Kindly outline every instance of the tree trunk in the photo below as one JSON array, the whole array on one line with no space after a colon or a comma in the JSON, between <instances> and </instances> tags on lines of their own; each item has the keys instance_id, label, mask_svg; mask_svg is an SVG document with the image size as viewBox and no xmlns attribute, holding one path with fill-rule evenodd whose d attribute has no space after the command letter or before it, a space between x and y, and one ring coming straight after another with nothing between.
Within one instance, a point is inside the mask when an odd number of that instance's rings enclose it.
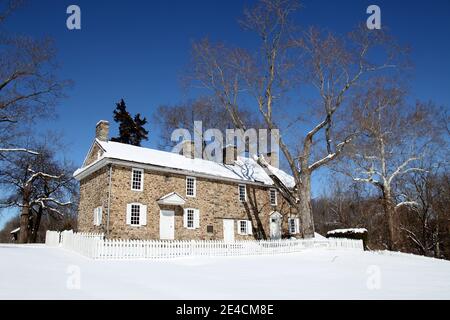
<instances>
[{"instance_id":1,"label":"tree trunk","mask_svg":"<svg viewBox=\"0 0 450 320\"><path fill-rule=\"evenodd\" d=\"M22 208L20 218L20 229L18 242L23 244L28 242L28 238L29 214L29 208L28 203L25 202L24 206Z\"/></svg>"},{"instance_id":2,"label":"tree trunk","mask_svg":"<svg viewBox=\"0 0 450 320\"><path fill-rule=\"evenodd\" d=\"M388 245L388 249L392 251L396 249L397 245L397 238L395 218L395 209L393 205L392 198L389 188L384 187L386 188L383 191L383 205L385 213L387 220Z\"/></svg>"},{"instance_id":3,"label":"tree trunk","mask_svg":"<svg viewBox=\"0 0 450 320\"><path fill-rule=\"evenodd\" d=\"M301 179L302 179L302 183L298 185L297 198L301 200L297 203L297 210L299 214L301 223L301 233L304 238L309 238L314 237L314 228L313 215L311 201L311 176L308 172L307 174L302 174Z\"/></svg>"},{"instance_id":4,"label":"tree trunk","mask_svg":"<svg viewBox=\"0 0 450 320\"><path fill-rule=\"evenodd\" d=\"M37 238L37 234L39 229L42 215L42 211L43 211L42 207L39 207L39 209L37 213L35 222L33 228L30 242L32 243L36 243Z\"/></svg>"}]
</instances>

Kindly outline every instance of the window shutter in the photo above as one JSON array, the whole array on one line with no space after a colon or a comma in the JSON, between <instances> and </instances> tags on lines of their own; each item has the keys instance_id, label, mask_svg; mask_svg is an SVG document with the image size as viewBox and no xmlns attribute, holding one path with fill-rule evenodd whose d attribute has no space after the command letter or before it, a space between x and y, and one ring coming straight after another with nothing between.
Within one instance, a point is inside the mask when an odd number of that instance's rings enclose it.
<instances>
[{"instance_id":1,"label":"window shutter","mask_svg":"<svg viewBox=\"0 0 450 320\"><path fill-rule=\"evenodd\" d=\"M200 214L198 209L195 209L194 212L194 228L199 228L200 226Z\"/></svg>"},{"instance_id":2,"label":"window shutter","mask_svg":"<svg viewBox=\"0 0 450 320\"><path fill-rule=\"evenodd\" d=\"M102 223L102 207L98 207L97 210L98 210L97 213L97 225L101 225Z\"/></svg>"},{"instance_id":3,"label":"window shutter","mask_svg":"<svg viewBox=\"0 0 450 320\"><path fill-rule=\"evenodd\" d=\"M299 226L299 218L295 218L295 230L297 234L300 233Z\"/></svg>"},{"instance_id":4,"label":"window shutter","mask_svg":"<svg viewBox=\"0 0 450 320\"><path fill-rule=\"evenodd\" d=\"M288 218L288 226L289 234L293 234L292 225L293 218Z\"/></svg>"},{"instance_id":5,"label":"window shutter","mask_svg":"<svg viewBox=\"0 0 450 320\"><path fill-rule=\"evenodd\" d=\"M186 228L187 228L187 215L188 217L187 213L187 209L184 209L183 220L183 227Z\"/></svg>"},{"instance_id":6,"label":"window shutter","mask_svg":"<svg viewBox=\"0 0 450 320\"><path fill-rule=\"evenodd\" d=\"M241 234L240 226L241 224L241 220L238 220L237 223L237 233L240 234Z\"/></svg>"},{"instance_id":7,"label":"window shutter","mask_svg":"<svg viewBox=\"0 0 450 320\"><path fill-rule=\"evenodd\" d=\"M97 208L95 208L93 214L94 212L93 217L93 224L96 225L97 225Z\"/></svg>"},{"instance_id":8,"label":"window shutter","mask_svg":"<svg viewBox=\"0 0 450 320\"><path fill-rule=\"evenodd\" d=\"M131 225L131 204L127 204L126 211L126 223L127 225Z\"/></svg>"},{"instance_id":9,"label":"window shutter","mask_svg":"<svg viewBox=\"0 0 450 320\"><path fill-rule=\"evenodd\" d=\"M252 235L253 233L252 228L252 224L250 220L248 221L247 222L247 234Z\"/></svg>"},{"instance_id":10,"label":"window shutter","mask_svg":"<svg viewBox=\"0 0 450 320\"><path fill-rule=\"evenodd\" d=\"M147 223L147 206L145 205L140 205L140 217L139 222L140 220L140 225L146 225Z\"/></svg>"}]
</instances>

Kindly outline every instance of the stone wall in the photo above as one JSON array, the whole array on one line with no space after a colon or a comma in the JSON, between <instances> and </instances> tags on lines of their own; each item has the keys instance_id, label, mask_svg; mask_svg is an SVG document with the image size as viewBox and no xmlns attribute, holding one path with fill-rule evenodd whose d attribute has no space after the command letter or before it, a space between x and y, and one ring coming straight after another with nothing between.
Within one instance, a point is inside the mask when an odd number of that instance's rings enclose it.
<instances>
[{"instance_id":1,"label":"stone wall","mask_svg":"<svg viewBox=\"0 0 450 320\"><path fill-rule=\"evenodd\" d=\"M234 183L196 177L196 197L186 197L186 179L185 175L169 174L145 170L143 191L131 191L131 167L112 165L112 193L110 211L110 238L135 239L159 239L159 221L160 209L175 210L175 239L182 240L198 239L203 240L223 240L223 219L246 220L252 220L253 236L247 235L238 235L237 230L237 223L235 222L235 240L252 239L259 236L265 238L269 238L269 216L274 211L278 211L284 216L283 223L283 233L287 233L287 218L290 213L290 209L278 193L278 206L272 206L269 202L269 188L261 186L247 185L248 202L243 203L238 200L238 183ZM106 233L106 207L108 179L107 168L103 169L80 182L80 198L79 227L81 232L91 232L101 230ZM147 226L131 226L126 224L126 204L135 202L147 205ZM200 209L200 227L194 230L183 227L183 208L189 208ZM157 203L158 199L171 192L176 192L187 200L183 207L167 206L162 206ZM101 228L93 226L93 213L94 207L104 204L102 224ZM207 226L213 226L213 232L207 232Z\"/></svg>"}]
</instances>

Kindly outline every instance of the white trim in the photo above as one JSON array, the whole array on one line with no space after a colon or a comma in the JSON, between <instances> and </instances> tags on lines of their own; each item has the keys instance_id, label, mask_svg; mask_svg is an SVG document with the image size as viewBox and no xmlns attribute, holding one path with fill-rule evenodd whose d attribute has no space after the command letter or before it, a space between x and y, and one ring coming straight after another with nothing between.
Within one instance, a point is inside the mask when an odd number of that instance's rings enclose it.
<instances>
[{"instance_id":1,"label":"white trim","mask_svg":"<svg viewBox=\"0 0 450 320\"><path fill-rule=\"evenodd\" d=\"M243 203L247 202L247 189L245 184L239 184L238 187L238 198L239 202ZM241 187L244 187L244 196L245 200L241 200Z\"/></svg>"},{"instance_id":2,"label":"white trim","mask_svg":"<svg viewBox=\"0 0 450 320\"><path fill-rule=\"evenodd\" d=\"M277 189L273 188L270 188L269 191L269 201L270 205L275 206L277 206L278 203L277 202L278 194ZM275 201L276 202L272 203L272 198L271 193L274 192L275 192Z\"/></svg>"},{"instance_id":3,"label":"white trim","mask_svg":"<svg viewBox=\"0 0 450 320\"><path fill-rule=\"evenodd\" d=\"M237 233L240 235L251 235L253 234L252 229L251 221L249 220L237 220ZM245 224L245 232L242 232L241 229L241 223L244 222Z\"/></svg>"},{"instance_id":4,"label":"white trim","mask_svg":"<svg viewBox=\"0 0 450 320\"><path fill-rule=\"evenodd\" d=\"M196 196L196 177L190 176L186 176L185 182L186 192L186 197L188 197L195 198ZM188 179L193 179L193 195L188 195L188 188L187 183L188 185Z\"/></svg>"},{"instance_id":5,"label":"white trim","mask_svg":"<svg viewBox=\"0 0 450 320\"><path fill-rule=\"evenodd\" d=\"M147 206L140 203L134 202L132 203L127 203L127 211L126 224L132 227L139 227L145 225L146 225L146 217L145 218L144 222L145 224L143 224L143 219L142 221L143 215L143 210L147 211L146 210ZM139 206L139 223L137 224L132 224L132 206Z\"/></svg>"},{"instance_id":6,"label":"white trim","mask_svg":"<svg viewBox=\"0 0 450 320\"><path fill-rule=\"evenodd\" d=\"M299 218L289 218L288 221L288 225L289 233L292 234L296 234L300 233L299 230ZM294 229L292 231L291 224L293 220L294 226L293 224Z\"/></svg>"},{"instance_id":7,"label":"white trim","mask_svg":"<svg viewBox=\"0 0 450 320\"><path fill-rule=\"evenodd\" d=\"M98 147L104 152L105 152L105 150L97 140L98 139L94 139L94 141L92 142L87 154L86 155L83 161L82 167L89 167L90 166L97 162L98 159L92 163L87 166L86 166L86 162L95 144L96 146L96 143Z\"/></svg>"},{"instance_id":8,"label":"white trim","mask_svg":"<svg viewBox=\"0 0 450 320\"><path fill-rule=\"evenodd\" d=\"M177 205L181 206L184 205L186 200L177 193L176 192L172 192L168 194L163 196L157 200L157 203L167 205Z\"/></svg>"},{"instance_id":9,"label":"white trim","mask_svg":"<svg viewBox=\"0 0 450 320\"><path fill-rule=\"evenodd\" d=\"M131 173L131 190L134 191L143 191L144 183L144 170L139 168L132 168ZM141 174L140 188L139 189L135 189L133 188L134 176L134 172L140 172Z\"/></svg>"},{"instance_id":10,"label":"white trim","mask_svg":"<svg viewBox=\"0 0 450 320\"><path fill-rule=\"evenodd\" d=\"M184 221L183 226L187 229L194 230L198 228L199 228L199 211L198 209L190 208L186 208L184 209L183 220ZM192 227L189 227L188 224L188 211L191 210L193 215L192 218Z\"/></svg>"},{"instance_id":11,"label":"white trim","mask_svg":"<svg viewBox=\"0 0 450 320\"><path fill-rule=\"evenodd\" d=\"M102 222L102 216L103 212L102 211L102 206L100 206L95 208L94 209L94 217L93 222L94 226L101 226Z\"/></svg>"}]
</instances>

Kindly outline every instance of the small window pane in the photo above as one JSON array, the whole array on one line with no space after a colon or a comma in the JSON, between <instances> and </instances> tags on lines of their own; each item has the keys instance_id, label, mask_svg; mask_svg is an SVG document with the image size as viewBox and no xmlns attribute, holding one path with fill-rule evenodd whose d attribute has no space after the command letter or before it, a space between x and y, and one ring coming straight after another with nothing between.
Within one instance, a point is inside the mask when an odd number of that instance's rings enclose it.
<instances>
[{"instance_id":1,"label":"small window pane","mask_svg":"<svg viewBox=\"0 0 450 320\"><path fill-rule=\"evenodd\" d=\"M239 185L239 201L244 202L246 201L246 189L245 185Z\"/></svg>"},{"instance_id":2,"label":"small window pane","mask_svg":"<svg viewBox=\"0 0 450 320\"><path fill-rule=\"evenodd\" d=\"M140 205L136 205L134 203L131 207L131 225L139 225L140 221L139 222L140 216Z\"/></svg>"},{"instance_id":3,"label":"small window pane","mask_svg":"<svg viewBox=\"0 0 450 320\"><path fill-rule=\"evenodd\" d=\"M187 209L187 227L190 228L194 228L194 210L192 209Z\"/></svg>"},{"instance_id":4,"label":"small window pane","mask_svg":"<svg viewBox=\"0 0 450 320\"><path fill-rule=\"evenodd\" d=\"M271 205L276 205L277 203L277 190L275 189L270 189L270 201Z\"/></svg>"},{"instance_id":5,"label":"small window pane","mask_svg":"<svg viewBox=\"0 0 450 320\"><path fill-rule=\"evenodd\" d=\"M240 221L240 233L242 234L246 234L247 232L247 221Z\"/></svg>"},{"instance_id":6,"label":"small window pane","mask_svg":"<svg viewBox=\"0 0 450 320\"><path fill-rule=\"evenodd\" d=\"M189 177L187 177L186 180L186 195L189 196L195 196L195 178Z\"/></svg>"},{"instance_id":7,"label":"small window pane","mask_svg":"<svg viewBox=\"0 0 450 320\"><path fill-rule=\"evenodd\" d=\"M140 170L133 170L132 173L132 189L135 190L142 190L142 171Z\"/></svg>"},{"instance_id":8,"label":"small window pane","mask_svg":"<svg viewBox=\"0 0 450 320\"><path fill-rule=\"evenodd\" d=\"M296 230L294 229L296 229L295 226L295 219L289 219L289 223L290 233L293 234L294 234Z\"/></svg>"}]
</instances>

